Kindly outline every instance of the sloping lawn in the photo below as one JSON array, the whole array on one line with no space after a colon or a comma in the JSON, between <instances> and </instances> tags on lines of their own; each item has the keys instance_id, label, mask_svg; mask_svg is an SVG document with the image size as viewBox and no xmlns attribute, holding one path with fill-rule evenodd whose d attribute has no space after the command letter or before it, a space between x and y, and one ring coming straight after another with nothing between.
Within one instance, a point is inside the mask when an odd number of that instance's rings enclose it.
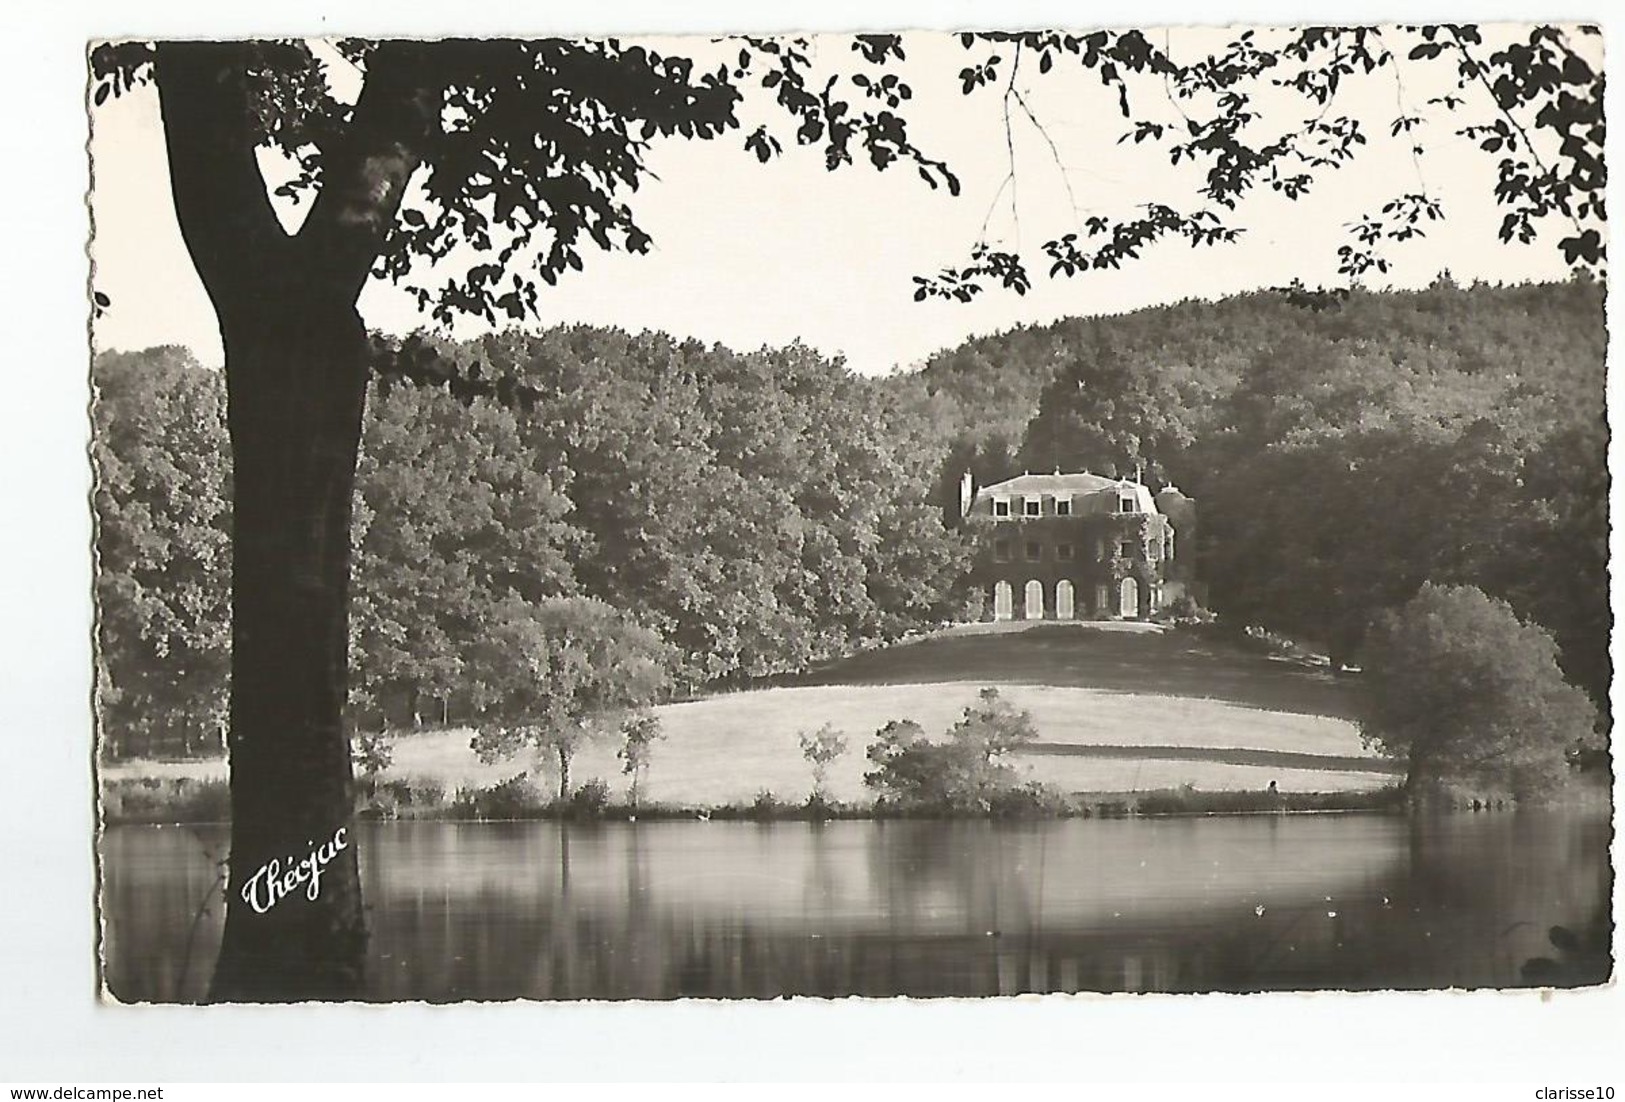
<instances>
[{"instance_id":1,"label":"sloping lawn","mask_svg":"<svg viewBox=\"0 0 1625 1102\"><path fill-rule=\"evenodd\" d=\"M994 685L1011 704L1030 711L1046 750L1020 759L1032 778L1071 791L1132 791L1192 784L1201 789L1262 789L1274 780L1282 791L1363 790L1394 781L1388 764L1367 754L1349 715L1348 688L1324 672L1156 630L1100 630L1081 625L1000 626L1004 631L972 627L857 656L776 687L724 694L658 708L667 736L655 746L644 793L647 800L697 806L750 801L765 790L786 801L801 801L811 789L811 772L798 747L797 734L828 723L845 733L849 750L829 768L830 795L841 801L866 801L872 794L862 785L866 747L879 727L893 719L913 719L932 737L941 736L986 685ZM551 763L528 754L487 766L469 750L470 730L402 734L395 743L390 778L432 779L451 791L461 785L486 786L528 769L544 789L557 784ZM572 786L597 776L620 795L626 785L612 744L586 746L572 762ZM105 771L107 775L220 775L224 763L169 765L130 763Z\"/></svg>"},{"instance_id":2,"label":"sloping lawn","mask_svg":"<svg viewBox=\"0 0 1625 1102\"><path fill-rule=\"evenodd\" d=\"M1384 764L1366 754L1353 723L1332 717L1269 711L1222 701L1142 695L1089 689L1005 683L996 686L1013 705L1031 711L1042 742L1116 748L1131 756L1135 746L1158 748L1152 757L1080 757L1065 752L1028 755L1021 760L1033 778L1072 791L1119 791L1191 785L1206 789L1262 789L1274 780L1282 791L1328 791L1369 788L1393 781ZM931 736L941 735L975 700L985 681L787 687L721 695L659 709L667 737L656 745L645 791L647 799L684 804L747 802L766 790L783 800L800 800L809 792L812 774L797 745L797 733L829 723L846 734L849 751L830 767L829 786L835 799L858 802L872 795L862 785L866 747L879 727L891 719L914 719ZM445 784L492 784L530 766L542 777L552 765L527 755L487 767L467 749L469 732L406 736L397 742L392 775L433 777ZM572 784L597 776L618 790L624 782L611 745L584 747L572 764ZM1305 754L1327 759L1325 768L1306 768ZM1233 750L1262 752L1237 762ZM1356 769L1351 759L1370 759L1370 767ZM1188 759L1170 756L1177 748L1191 751Z\"/></svg>"},{"instance_id":3,"label":"sloping lawn","mask_svg":"<svg viewBox=\"0 0 1625 1102\"><path fill-rule=\"evenodd\" d=\"M866 685L970 680L997 683L1097 689L1222 701L1274 711L1349 718L1354 710L1348 685L1327 669L1265 656L1198 632L1134 623L1043 622L1031 624L1014 623L960 625L910 643L868 651L785 681L790 685Z\"/></svg>"}]
</instances>

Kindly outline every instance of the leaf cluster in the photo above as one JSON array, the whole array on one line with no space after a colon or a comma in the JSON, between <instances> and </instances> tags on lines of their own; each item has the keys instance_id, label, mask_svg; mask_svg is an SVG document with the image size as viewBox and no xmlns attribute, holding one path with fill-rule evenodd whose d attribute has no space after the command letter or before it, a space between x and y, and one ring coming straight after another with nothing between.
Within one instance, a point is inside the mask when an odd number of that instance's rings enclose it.
<instances>
[{"instance_id":1,"label":"leaf cluster","mask_svg":"<svg viewBox=\"0 0 1625 1102\"><path fill-rule=\"evenodd\" d=\"M483 761L494 761L528 747L559 752L562 757L590 738L616 730L630 713L656 702L669 685L669 651L659 636L605 603L588 598L570 597L509 606L502 618L483 626L483 636L464 673L465 685L473 700L480 727L471 745Z\"/></svg>"},{"instance_id":2,"label":"leaf cluster","mask_svg":"<svg viewBox=\"0 0 1625 1102\"><path fill-rule=\"evenodd\" d=\"M1537 626L1520 621L1510 606L1473 587L1426 585L1408 602L1377 617L1367 644L1361 729L1370 746L1407 762L1412 788L1450 781L1508 790L1520 797L1546 792L1561 779L1569 750L1590 737L1594 713L1583 693L1564 682L1551 636Z\"/></svg>"},{"instance_id":3,"label":"leaf cluster","mask_svg":"<svg viewBox=\"0 0 1625 1102\"><path fill-rule=\"evenodd\" d=\"M656 44L617 39L370 41L267 40L238 44L230 52L231 79L242 83L243 140L282 156L291 169L277 194L297 202L350 181L328 177L385 149L404 150L413 169L411 188L375 188L379 208L354 215L381 230L366 243L373 275L402 284L436 320L535 318L540 288L583 266L585 248L646 253L653 241L638 221L631 198L652 175L647 156L660 139L714 140L735 131L752 158L769 162L796 145L817 151L829 171L864 161L878 170L909 164L928 185L958 195L961 182L946 162L915 143L907 113L916 93L904 74L909 38L897 34L831 39L750 36L690 43L676 53ZM1350 224L1350 242L1339 249L1339 273L1351 279L1390 269L1389 248L1421 235L1446 212L1419 167L1430 127L1444 125L1499 157L1494 195L1504 209L1501 240L1531 242L1548 219L1564 227L1559 246L1570 264L1600 272L1605 256L1603 75L1582 43L1595 28L1543 25L1515 32L1464 25L1241 30L1219 46L1182 50L1137 30L962 33L961 95L1000 94L1007 125L1024 116L1062 160L1027 96L1031 83L1064 72L1093 74L1124 120L1123 141L1161 150L1171 166L1191 168L1199 179L1191 203L1155 202L1046 233L1036 256L985 237L969 244L969 260L914 279L914 297L968 301L992 285L1023 295L1031 286L1030 264L1058 277L1118 268L1166 239L1203 247L1235 241L1245 228L1233 219L1241 199L1261 190L1298 200L1323 176L1356 161L1372 122L1333 111L1340 90L1354 80L1393 80L1401 104L1388 136L1413 143L1417 183ZM168 62L153 44L117 41L90 51L91 97L99 105L148 81ZM1437 69L1455 72L1455 91L1407 103L1406 79L1425 85ZM1013 204L1016 167L1012 150L1008 181ZM360 96L339 91L360 77Z\"/></svg>"},{"instance_id":4,"label":"leaf cluster","mask_svg":"<svg viewBox=\"0 0 1625 1102\"><path fill-rule=\"evenodd\" d=\"M1020 776L1007 759L1038 738L1030 715L1003 700L995 687L981 690L976 704L966 709L961 720L948 729L945 740L938 742L925 738L921 726L910 720L894 720L881 727L865 753L874 767L863 776L865 785L877 791L885 801L949 811L990 811L1000 796L1021 786Z\"/></svg>"},{"instance_id":5,"label":"leaf cluster","mask_svg":"<svg viewBox=\"0 0 1625 1102\"><path fill-rule=\"evenodd\" d=\"M224 730L229 632L228 588L231 566L229 468L220 446L224 436L225 390L220 376L199 369L188 351L167 346L143 354L111 353L98 357L92 373L96 389L92 451L97 477L95 490L98 701L105 749L114 756L130 753L183 756L219 751Z\"/></svg>"}]
</instances>

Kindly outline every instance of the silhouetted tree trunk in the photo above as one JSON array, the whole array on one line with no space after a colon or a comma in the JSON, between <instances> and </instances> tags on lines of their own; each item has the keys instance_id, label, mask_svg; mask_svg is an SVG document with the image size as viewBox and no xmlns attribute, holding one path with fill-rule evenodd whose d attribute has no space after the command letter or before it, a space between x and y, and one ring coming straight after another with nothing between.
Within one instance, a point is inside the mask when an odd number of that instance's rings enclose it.
<instances>
[{"instance_id":1,"label":"silhouetted tree trunk","mask_svg":"<svg viewBox=\"0 0 1625 1102\"><path fill-rule=\"evenodd\" d=\"M355 304L432 121L431 100L419 91L407 57L375 53L345 143L324 153L323 187L298 235L289 236L276 218L255 158L256 124L246 76L253 49L240 43L164 43L155 60L176 211L189 251L217 312L225 354L233 480L232 670L229 741L232 818L226 923L210 998L251 1001L357 998L363 993L366 934L352 820L354 779L343 709L346 696L351 511L367 376L366 335ZM267 867L283 873L343 831L346 844L322 870L314 900L304 882L268 906L262 878L255 907L244 887Z\"/></svg>"},{"instance_id":2,"label":"silhouetted tree trunk","mask_svg":"<svg viewBox=\"0 0 1625 1102\"><path fill-rule=\"evenodd\" d=\"M364 330L353 308L321 311L320 305L282 297L263 318L224 325L235 483L231 713L232 887L214 996L258 999L352 997L360 993L365 934L353 843L325 870L314 902L299 890L260 915L239 896L244 877L280 858L285 869L351 822L354 772L342 712L346 695L351 506L366 379Z\"/></svg>"},{"instance_id":3,"label":"silhouetted tree trunk","mask_svg":"<svg viewBox=\"0 0 1625 1102\"><path fill-rule=\"evenodd\" d=\"M574 750L573 746L569 746L563 742L555 744L555 752L559 767L559 781L558 798L561 806L568 801L570 792L570 765Z\"/></svg>"}]
</instances>

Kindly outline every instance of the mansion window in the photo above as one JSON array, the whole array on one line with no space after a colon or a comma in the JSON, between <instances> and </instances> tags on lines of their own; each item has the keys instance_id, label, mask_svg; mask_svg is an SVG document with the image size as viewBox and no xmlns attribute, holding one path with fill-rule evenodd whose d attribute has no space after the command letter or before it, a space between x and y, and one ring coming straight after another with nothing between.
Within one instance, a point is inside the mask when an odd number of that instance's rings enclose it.
<instances>
[{"instance_id":1,"label":"mansion window","mask_svg":"<svg viewBox=\"0 0 1625 1102\"><path fill-rule=\"evenodd\" d=\"M1057 498L1055 502L1055 514L1058 516L1070 516L1072 511L1071 508L1072 503L1070 498Z\"/></svg>"},{"instance_id":2,"label":"mansion window","mask_svg":"<svg viewBox=\"0 0 1625 1102\"><path fill-rule=\"evenodd\" d=\"M1134 513L1138 511L1136 505L1135 498L1130 494L1119 495L1118 506L1119 513Z\"/></svg>"},{"instance_id":3,"label":"mansion window","mask_svg":"<svg viewBox=\"0 0 1625 1102\"><path fill-rule=\"evenodd\" d=\"M1069 543L1061 543L1056 545L1056 557L1058 561L1069 562L1073 560L1074 554L1073 545Z\"/></svg>"},{"instance_id":4,"label":"mansion window","mask_svg":"<svg viewBox=\"0 0 1625 1102\"><path fill-rule=\"evenodd\" d=\"M1105 541L1097 538L1095 546L1095 557L1097 561L1102 561L1106 558Z\"/></svg>"},{"instance_id":5,"label":"mansion window","mask_svg":"<svg viewBox=\"0 0 1625 1102\"><path fill-rule=\"evenodd\" d=\"M994 557L995 561L1006 562L1010 560L1011 556L1011 548L1009 540L1002 539L994 541Z\"/></svg>"},{"instance_id":6,"label":"mansion window","mask_svg":"<svg viewBox=\"0 0 1625 1102\"><path fill-rule=\"evenodd\" d=\"M993 502L993 515L996 517L1009 517L1011 513L1009 500L1004 498L995 498Z\"/></svg>"},{"instance_id":7,"label":"mansion window","mask_svg":"<svg viewBox=\"0 0 1625 1102\"><path fill-rule=\"evenodd\" d=\"M1155 540L1147 541L1146 548L1146 556L1149 561L1154 562L1158 561L1161 556L1161 543Z\"/></svg>"},{"instance_id":8,"label":"mansion window","mask_svg":"<svg viewBox=\"0 0 1625 1102\"><path fill-rule=\"evenodd\" d=\"M1119 556L1123 558L1133 558L1133 541L1127 540L1119 542L1118 551Z\"/></svg>"},{"instance_id":9,"label":"mansion window","mask_svg":"<svg viewBox=\"0 0 1625 1102\"><path fill-rule=\"evenodd\" d=\"M1041 558L1041 544L1037 541L1027 541L1025 545L1025 556L1028 562L1039 562Z\"/></svg>"},{"instance_id":10,"label":"mansion window","mask_svg":"<svg viewBox=\"0 0 1625 1102\"><path fill-rule=\"evenodd\" d=\"M1036 497L1024 498L1024 515L1028 517L1037 517L1041 515L1041 499Z\"/></svg>"}]
</instances>

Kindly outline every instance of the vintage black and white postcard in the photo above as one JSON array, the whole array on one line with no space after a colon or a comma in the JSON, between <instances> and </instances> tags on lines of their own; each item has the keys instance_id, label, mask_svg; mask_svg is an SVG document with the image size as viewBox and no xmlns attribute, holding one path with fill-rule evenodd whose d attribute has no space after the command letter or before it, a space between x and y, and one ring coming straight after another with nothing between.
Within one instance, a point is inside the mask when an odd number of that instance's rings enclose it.
<instances>
[{"instance_id":1,"label":"vintage black and white postcard","mask_svg":"<svg viewBox=\"0 0 1625 1102\"><path fill-rule=\"evenodd\" d=\"M1566 22L1094 27L1080 8L1074 25L919 31L587 36L102 38L85 53L90 130L100 986L108 1003L560 1001L1593 988L1614 976L1603 43L1597 27Z\"/></svg>"}]
</instances>

